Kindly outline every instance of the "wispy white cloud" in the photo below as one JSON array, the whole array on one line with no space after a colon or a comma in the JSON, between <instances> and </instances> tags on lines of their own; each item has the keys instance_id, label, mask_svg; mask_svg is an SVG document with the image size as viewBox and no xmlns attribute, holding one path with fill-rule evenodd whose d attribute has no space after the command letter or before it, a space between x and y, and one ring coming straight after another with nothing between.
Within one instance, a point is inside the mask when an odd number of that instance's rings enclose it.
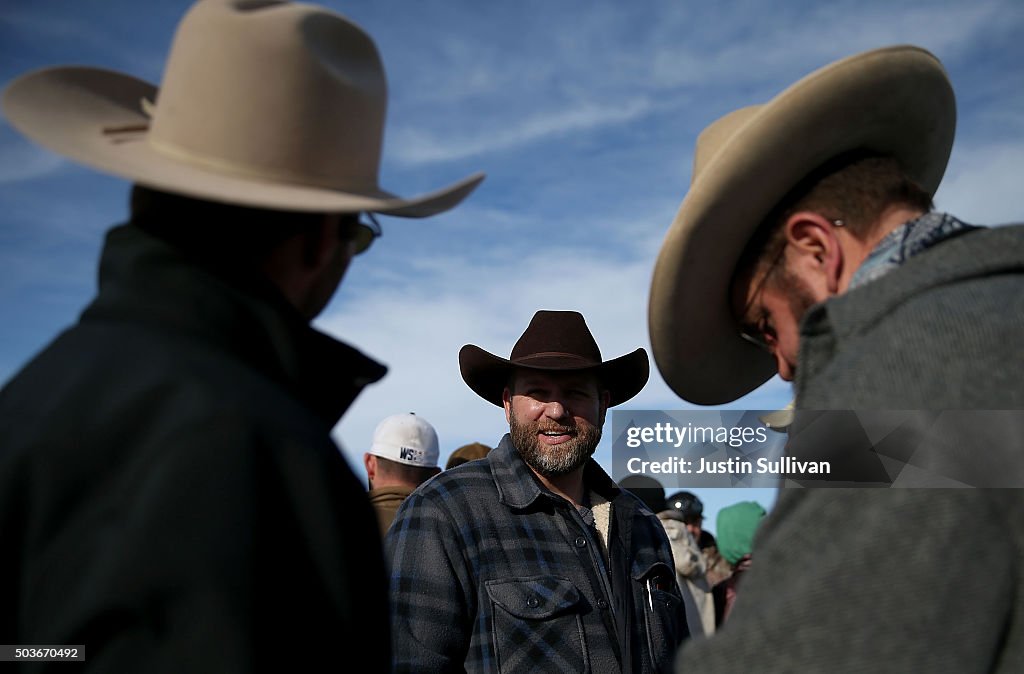
<instances>
[{"instance_id":1,"label":"wispy white cloud","mask_svg":"<svg viewBox=\"0 0 1024 674\"><path fill-rule=\"evenodd\" d=\"M68 164L59 156L32 145L20 137L15 137L13 132L5 124L0 131L0 166L0 184L22 181L43 177L55 173Z\"/></svg>"},{"instance_id":2,"label":"wispy white cloud","mask_svg":"<svg viewBox=\"0 0 1024 674\"><path fill-rule=\"evenodd\" d=\"M443 138L425 131L405 127L397 129L392 155L397 161L409 165L415 165L466 158L541 141L560 134L591 130L635 120L651 110L651 101L644 99L633 99L616 105L588 103L565 109L554 110L545 114L534 114L524 119L469 137Z\"/></svg>"},{"instance_id":3,"label":"wispy white cloud","mask_svg":"<svg viewBox=\"0 0 1024 674\"><path fill-rule=\"evenodd\" d=\"M955 148L950 164L950 168L935 198L936 208L950 212L966 221L982 225L990 225L1024 221L1024 205L1020 198L1022 172L1024 168L1024 141L1013 143L986 144Z\"/></svg>"},{"instance_id":4,"label":"wispy white cloud","mask_svg":"<svg viewBox=\"0 0 1024 674\"><path fill-rule=\"evenodd\" d=\"M399 115L394 133L396 157L410 165L466 158L522 146L554 135L641 124L652 109L674 109L683 117L710 110L765 100L805 73L835 59L870 48L899 43L920 44L952 62L995 35L1024 26L1024 13L1014 1L991 0L974 3L949 3L939 8L929 1L901 3L897 9L889 2L786 3L767 10L762 2L746 0L709 6L670 2L645 15L615 3L593 3L572 19L572 31L564 31L565 21L534 21L526 29L529 13L499 18L522 40L514 58L481 17L467 11L459 28L448 27L434 47L446 67L412 80L412 88L396 95L397 108L418 111L414 116ZM419 76L423 68L399 61L398 71L415 67ZM704 99L693 99L696 91L704 91Z\"/></svg>"},{"instance_id":5,"label":"wispy white cloud","mask_svg":"<svg viewBox=\"0 0 1024 674\"><path fill-rule=\"evenodd\" d=\"M775 6L768 12L760 2L731 3L714 9L715 23L707 26L709 30L695 41L678 39L678 33L687 17L661 23L649 56L651 86L662 88L716 85L740 92L744 86L761 84L774 90L791 82L792 78L835 59L864 50L892 44L918 44L950 59L991 34L994 25L1020 24L1024 16L1005 0L949 5L938 9L933 2L901 3L897 12L889 2L791 3Z\"/></svg>"},{"instance_id":6,"label":"wispy white cloud","mask_svg":"<svg viewBox=\"0 0 1024 674\"><path fill-rule=\"evenodd\" d=\"M150 10L142 20L134 11L137 6L123 0L112 0L107 2L105 20L97 21L98 11L69 11L65 3L53 0L39 0L29 3L5 3L0 10L1 53L13 42L31 45L40 55L51 54L39 67L57 62L128 68L139 77L156 79L162 71L165 45L169 44L175 23L191 4L188 0L167 0L149 5ZM152 25L161 25L162 33L148 41L140 41L131 39Z\"/></svg>"},{"instance_id":7,"label":"wispy white cloud","mask_svg":"<svg viewBox=\"0 0 1024 674\"><path fill-rule=\"evenodd\" d=\"M101 41L97 31L90 23L73 14L48 13L28 3L20 4L11 3L5 5L0 14L0 24L7 30L28 35L32 34L60 40L75 40L96 43Z\"/></svg>"}]
</instances>

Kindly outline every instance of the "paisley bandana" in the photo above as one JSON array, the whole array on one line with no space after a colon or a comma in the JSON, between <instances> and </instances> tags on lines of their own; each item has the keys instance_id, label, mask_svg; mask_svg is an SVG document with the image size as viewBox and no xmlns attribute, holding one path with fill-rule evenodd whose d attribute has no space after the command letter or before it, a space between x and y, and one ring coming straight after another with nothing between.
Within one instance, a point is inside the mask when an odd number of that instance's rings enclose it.
<instances>
[{"instance_id":1,"label":"paisley bandana","mask_svg":"<svg viewBox=\"0 0 1024 674\"><path fill-rule=\"evenodd\" d=\"M875 247L857 270L851 280L849 287L851 289L881 277L903 264L906 260L938 243L957 235L979 228L962 222L950 215L943 213L931 212L905 223L886 235Z\"/></svg>"}]
</instances>

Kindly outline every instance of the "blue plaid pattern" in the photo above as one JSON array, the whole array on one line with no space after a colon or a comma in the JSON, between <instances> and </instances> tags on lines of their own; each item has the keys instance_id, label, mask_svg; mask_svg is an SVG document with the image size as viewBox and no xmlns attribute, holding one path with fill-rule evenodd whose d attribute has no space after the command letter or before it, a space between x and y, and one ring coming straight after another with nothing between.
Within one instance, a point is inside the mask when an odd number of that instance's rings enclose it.
<instances>
[{"instance_id":1,"label":"blue plaid pattern","mask_svg":"<svg viewBox=\"0 0 1024 674\"><path fill-rule=\"evenodd\" d=\"M390 569L395 672L467 671L472 672L649 672L666 671L686 632L682 604L674 580L674 568L668 540L657 518L637 498L620 490L593 460L584 471L587 487L613 503L608 558L601 549L596 534L571 504L540 486L507 435L487 457L446 471L421 486L402 504L384 541Z\"/></svg>"}]
</instances>

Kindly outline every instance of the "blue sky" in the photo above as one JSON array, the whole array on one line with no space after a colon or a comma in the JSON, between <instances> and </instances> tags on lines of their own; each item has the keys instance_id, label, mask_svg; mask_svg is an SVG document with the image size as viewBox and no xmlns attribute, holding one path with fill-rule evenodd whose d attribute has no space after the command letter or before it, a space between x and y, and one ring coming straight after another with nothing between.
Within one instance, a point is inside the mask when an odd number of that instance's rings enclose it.
<instances>
[{"instance_id":1,"label":"blue sky","mask_svg":"<svg viewBox=\"0 0 1024 674\"><path fill-rule=\"evenodd\" d=\"M606 359L649 345L646 316L649 280L659 245L689 185L694 138L709 122L736 107L765 101L795 80L830 61L871 48L906 42L926 47L943 60L957 93L959 122L952 159L935 201L938 208L980 225L1024 219L1019 193L1024 159L1024 6L1019 0L796 2L655 0L486 3L452 0L325 2L363 26L379 44L391 89L380 184L399 194L420 194L482 169L489 177L468 200L451 212L426 220L383 219L384 237L356 262L317 325L390 366L388 377L365 392L334 431L348 459L362 476L361 455L381 417L412 410L436 425L442 444L442 458L466 441L496 442L507 428L501 411L476 397L461 380L456 359L460 347L470 342L505 357L537 309L574 309L584 313ZM0 145L0 381L4 381L61 329L74 321L95 290L95 264L104 230L124 218L128 185L39 150L2 122ZM174 26L190 3L182 1L81 0L77 2L0 0L0 86L31 67L74 63L108 67L158 83ZM627 407L634 409L691 408L672 394L654 368L650 383ZM776 379L729 407L772 410L789 402L790 386ZM720 506L749 498L769 507L775 495L764 490L717 490L704 494L710 521ZM611 465L608 437L596 454L606 469Z\"/></svg>"}]
</instances>

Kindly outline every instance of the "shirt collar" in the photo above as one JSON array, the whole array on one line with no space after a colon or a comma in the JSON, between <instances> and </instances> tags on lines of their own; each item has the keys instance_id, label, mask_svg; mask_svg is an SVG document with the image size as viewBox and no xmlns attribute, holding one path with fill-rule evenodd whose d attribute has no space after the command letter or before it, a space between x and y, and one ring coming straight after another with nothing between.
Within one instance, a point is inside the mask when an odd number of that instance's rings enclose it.
<instances>
[{"instance_id":1,"label":"shirt collar","mask_svg":"<svg viewBox=\"0 0 1024 674\"><path fill-rule=\"evenodd\" d=\"M148 325L165 334L188 335L229 355L228 360L240 360L278 382L332 428L363 388L382 378L388 369L350 346L313 328L266 279L240 268L219 274L193 262L173 247L133 225L122 225L109 230L100 262L99 294L82 315L82 320L121 320L128 315L134 323Z\"/></svg>"}]
</instances>

